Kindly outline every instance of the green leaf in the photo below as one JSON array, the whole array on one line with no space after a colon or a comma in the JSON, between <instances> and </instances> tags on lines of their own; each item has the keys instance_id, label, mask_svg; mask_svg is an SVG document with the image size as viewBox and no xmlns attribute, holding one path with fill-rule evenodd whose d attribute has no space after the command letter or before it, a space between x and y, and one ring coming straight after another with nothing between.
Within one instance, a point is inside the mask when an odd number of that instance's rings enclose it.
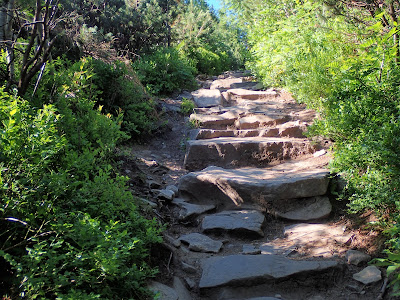
<instances>
[{"instance_id":1,"label":"green leaf","mask_svg":"<svg viewBox=\"0 0 400 300\"><path fill-rule=\"evenodd\" d=\"M400 266L399 264L395 264L397 265L388 266L387 271L387 276L388 276L398 269Z\"/></svg>"}]
</instances>

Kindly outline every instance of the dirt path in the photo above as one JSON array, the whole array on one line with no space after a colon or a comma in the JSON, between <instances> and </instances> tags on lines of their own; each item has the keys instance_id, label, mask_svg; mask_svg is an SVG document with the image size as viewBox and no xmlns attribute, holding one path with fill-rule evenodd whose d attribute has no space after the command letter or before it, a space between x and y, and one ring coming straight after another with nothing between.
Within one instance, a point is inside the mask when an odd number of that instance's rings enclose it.
<instances>
[{"instance_id":1,"label":"dirt path","mask_svg":"<svg viewBox=\"0 0 400 300\"><path fill-rule=\"evenodd\" d=\"M136 157L130 161L126 160L122 167L131 180L132 187L138 196L147 200L143 207L154 212L161 223L167 224L164 247L155 250L161 274L151 286L162 293L161 299L285 299L378 299L382 285L381 270L367 270L378 272L370 284L363 283L353 276L367 268L368 254L374 255L377 251L376 232L357 229L353 222L343 216L343 204L336 202L331 192L336 183L331 177L326 167L331 158L328 149L329 141L310 142L303 134L316 114L295 103L288 94L277 91L259 91L259 86L241 73L228 73L217 80L203 82L205 88L193 93L198 108L189 118L179 114L180 100L166 99L161 103L169 122L167 130L144 145L137 145L129 150ZM198 128L191 128L188 124L197 124Z\"/></svg>"}]
</instances>

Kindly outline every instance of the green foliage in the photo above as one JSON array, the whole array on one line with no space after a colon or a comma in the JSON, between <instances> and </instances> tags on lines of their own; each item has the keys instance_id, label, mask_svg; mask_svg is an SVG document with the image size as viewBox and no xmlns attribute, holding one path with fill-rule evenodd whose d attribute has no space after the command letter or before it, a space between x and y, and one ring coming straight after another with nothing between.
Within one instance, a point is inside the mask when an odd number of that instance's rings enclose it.
<instances>
[{"instance_id":1,"label":"green foliage","mask_svg":"<svg viewBox=\"0 0 400 300\"><path fill-rule=\"evenodd\" d=\"M236 26L231 22L229 16L222 14L218 18L214 12L209 9L206 3L199 1L200 3L191 0L179 7L179 15L174 23L173 30L174 43L178 49L194 62L197 72L205 74L216 75L228 70L242 67L244 62L244 46L240 41L240 34Z\"/></svg>"},{"instance_id":2,"label":"green foliage","mask_svg":"<svg viewBox=\"0 0 400 300\"><path fill-rule=\"evenodd\" d=\"M138 137L142 135L151 133L157 120L155 113L154 103L152 99L146 92L144 87L131 67L122 62L117 61L111 64L105 63L99 60L88 60L88 69L93 68L93 82L101 94L100 94L98 103L103 106L105 112L110 113L116 117L121 110L124 114L122 125L122 129L134 137Z\"/></svg>"},{"instance_id":3,"label":"green foliage","mask_svg":"<svg viewBox=\"0 0 400 300\"><path fill-rule=\"evenodd\" d=\"M194 79L195 69L187 62L189 61L174 48L162 48L151 54L142 56L140 59L134 62L133 66L137 73L141 82L145 85L148 91L155 95L168 94L180 89L191 89L196 87L195 77Z\"/></svg>"},{"instance_id":4,"label":"green foliage","mask_svg":"<svg viewBox=\"0 0 400 300\"><path fill-rule=\"evenodd\" d=\"M139 215L132 195L126 188L127 178L118 175L112 166L112 152L117 142L123 135L119 130L119 122L100 113L95 107L96 92L89 88L91 75L81 67L71 78L70 86L65 86L54 105L44 105L42 109L34 108L26 101L0 91L0 120L0 197L2 201L0 209L1 230L0 239L0 255L11 267L15 276L9 283L15 287L14 293L25 299L55 298L60 299L144 299L151 294L145 289L145 280L156 272L147 265L149 247L154 243L161 241L155 220L147 220Z\"/></svg>"},{"instance_id":5,"label":"green foliage","mask_svg":"<svg viewBox=\"0 0 400 300\"><path fill-rule=\"evenodd\" d=\"M107 50L100 47L106 42L110 42L112 46L119 54L128 55L130 56L135 53L142 53L150 51L160 46L167 46L171 33L169 27L172 23L176 14L175 9L177 2L169 0L152 0L130 1L112 0L105 3L101 1L90 1L86 0L76 1L60 0L65 11L73 12L78 18L72 18L68 28L73 28L80 34L70 37L83 54L98 57L103 53L106 54Z\"/></svg>"},{"instance_id":6,"label":"green foliage","mask_svg":"<svg viewBox=\"0 0 400 300\"><path fill-rule=\"evenodd\" d=\"M133 70L122 62L106 63L102 61L89 58L86 58L74 63L60 59L55 61L47 67L36 97L30 100L38 106L43 103L58 102L61 106L67 97L71 101L78 96L84 95L90 101L92 108L95 107L106 114L110 117L112 116L121 122L121 129L133 138L138 138L153 131L156 121L156 117L154 105L152 98L148 95ZM113 131L106 139L111 140L115 139ZM94 128L94 132L101 132L98 128ZM61 92L65 97L57 97ZM88 116L81 116L84 118L91 118ZM77 89L77 83L81 85ZM49 89L52 93L48 93Z\"/></svg>"},{"instance_id":7,"label":"green foliage","mask_svg":"<svg viewBox=\"0 0 400 300\"><path fill-rule=\"evenodd\" d=\"M181 107L181 111L184 115L188 115L192 113L193 113L194 108L196 107L194 102L192 100L185 98L182 99Z\"/></svg>"},{"instance_id":8,"label":"green foliage","mask_svg":"<svg viewBox=\"0 0 400 300\"><path fill-rule=\"evenodd\" d=\"M388 274L393 276L393 287L396 294L400 289L400 278L398 274L400 246L399 223L400 199L400 109L400 95L399 91L400 75L399 61L400 57L397 17L399 2L382 1L374 12L351 3L344 4L337 1L304 1L286 0L277 2L269 0L251 0L247 1L227 0L238 13L241 25L247 30L249 46L252 56L248 65L263 81L266 86L277 86L284 87L292 92L297 99L318 110L320 117L309 130L310 135L321 135L331 138L334 142L334 159L331 165L332 172L338 173L348 181L347 186L341 197L349 201L350 212L361 212L367 209L373 210L379 216L386 218L387 233L390 239L390 250L388 257L380 261L380 265L388 266Z\"/></svg>"},{"instance_id":9,"label":"green foliage","mask_svg":"<svg viewBox=\"0 0 400 300\"><path fill-rule=\"evenodd\" d=\"M199 47L192 49L192 53L191 56L196 62L197 69L199 73L204 74L216 75L220 74L225 71L230 69L231 65L231 60L225 52L217 54L213 52L202 47Z\"/></svg>"}]
</instances>

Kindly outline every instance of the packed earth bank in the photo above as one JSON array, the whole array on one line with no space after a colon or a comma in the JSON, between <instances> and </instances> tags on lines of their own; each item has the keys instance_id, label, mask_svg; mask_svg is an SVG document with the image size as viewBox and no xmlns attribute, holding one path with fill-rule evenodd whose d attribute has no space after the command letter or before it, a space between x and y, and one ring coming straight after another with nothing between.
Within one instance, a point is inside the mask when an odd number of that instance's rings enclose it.
<instances>
[{"instance_id":1,"label":"packed earth bank","mask_svg":"<svg viewBox=\"0 0 400 300\"><path fill-rule=\"evenodd\" d=\"M340 187L341 181L330 174L326 166L331 159L329 152L330 142L319 139L311 141L303 134L316 116L314 112L295 102L287 92L276 90L265 90L247 74L239 72L228 72L216 78L199 81L203 88L191 93L187 92L173 99L164 99L160 101L164 115L169 121L165 131L143 145L135 145L132 150L133 159L125 161L122 168L131 179L132 190L143 200L143 209L155 214L161 223L166 225L163 244L153 251L154 263L159 266L160 274L149 286L160 293L160 299L239 299L244 300L289 299L376 299L382 295L384 271L367 264L379 249L377 233L355 226L355 222L346 216L343 203L336 201L332 192ZM188 118L179 112L183 97L192 99L197 106Z\"/></svg>"}]
</instances>

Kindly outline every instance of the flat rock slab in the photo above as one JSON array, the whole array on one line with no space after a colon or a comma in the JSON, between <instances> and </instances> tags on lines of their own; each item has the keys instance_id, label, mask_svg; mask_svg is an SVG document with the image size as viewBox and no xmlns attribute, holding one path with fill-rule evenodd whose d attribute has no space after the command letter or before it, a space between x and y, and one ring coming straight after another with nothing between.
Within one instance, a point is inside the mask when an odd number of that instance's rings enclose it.
<instances>
[{"instance_id":1,"label":"flat rock slab","mask_svg":"<svg viewBox=\"0 0 400 300\"><path fill-rule=\"evenodd\" d=\"M211 90L215 89L226 90L232 88L232 85L237 84L241 84L243 80L241 79L243 78L228 78L224 79L220 79L213 81L210 87Z\"/></svg>"},{"instance_id":2,"label":"flat rock slab","mask_svg":"<svg viewBox=\"0 0 400 300\"><path fill-rule=\"evenodd\" d=\"M242 210L240 211L226 211L219 213L211 215L205 216L202 222L201 226L203 231L206 232L218 231L238 233L254 233L260 236L264 236L262 226L265 220L265 216L261 212L253 210Z\"/></svg>"},{"instance_id":3,"label":"flat rock slab","mask_svg":"<svg viewBox=\"0 0 400 300\"><path fill-rule=\"evenodd\" d=\"M348 250L345 257L348 264L358 265L363 262L367 262L371 260L371 256L365 253L355 250Z\"/></svg>"},{"instance_id":4,"label":"flat rock slab","mask_svg":"<svg viewBox=\"0 0 400 300\"><path fill-rule=\"evenodd\" d=\"M263 167L267 166L272 162L297 158L297 157L313 153L315 148L307 141L302 139L255 137L249 138L228 138L221 138L202 140L192 140L187 142L187 151L184 162L184 167L191 171L203 169L208 166L218 166L226 168L234 168L254 166L255 167Z\"/></svg>"},{"instance_id":5,"label":"flat rock slab","mask_svg":"<svg viewBox=\"0 0 400 300\"><path fill-rule=\"evenodd\" d=\"M276 209L275 213L278 217L289 220L296 221L306 221L320 219L328 217L332 210L332 206L328 197L322 197L318 196L304 199L292 199L289 201L284 201L284 203L276 204Z\"/></svg>"},{"instance_id":6,"label":"flat rock slab","mask_svg":"<svg viewBox=\"0 0 400 300\"><path fill-rule=\"evenodd\" d=\"M326 224L308 224L302 223L285 227L284 234L286 235L285 242L288 245L292 244L297 246L297 249L300 253L315 256L329 257L333 255L338 247L343 246L350 241L352 235L345 232L345 227Z\"/></svg>"},{"instance_id":7,"label":"flat rock slab","mask_svg":"<svg viewBox=\"0 0 400 300\"><path fill-rule=\"evenodd\" d=\"M376 266L369 266L359 272L353 275L353 279L354 279L364 284L370 284L381 280L382 279L381 272Z\"/></svg>"},{"instance_id":8,"label":"flat rock slab","mask_svg":"<svg viewBox=\"0 0 400 300\"><path fill-rule=\"evenodd\" d=\"M216 206L212 204L204 205L195 204L189 203L180 198L176 198L171 202L181 208L181 210L179 213L179 219L181 220L185 220L190 218L194 218L209 211L213 210Z\"/></svg>"},{"instance_id":9,"label":"flat rock slab","mask_svg":"<svg viewBox=\"0 0 400 300\"><path fill-rule=\"evenodd\" d=\"M303 261L291 260L282 256L274 255L233 255L222 257L212 257L203 261L202 266L203 271L198 288L202 289L213 288L228 285L235 285L235 286L256 284L257 283L275 279L286 278L304 272L319 272L337 266L337 262L333 261Z\"/></svg>"},{"instance_id":10,"label":"flat rock slab","mask_svg":"<svg viewBox=\"0 0 400 300\"><path fill-rule=\"evenodd\" d=\"M259 248L252 244L244 244L242 248L242 254L251 255L256 255L261 254L261 250Z\"/></svg>"},{"instance_id":11,"label":"flat rock slab","mask_svg":"<svg viewBox=\"0 0 400 300\"><path fill-rule=\"evenodd\" d=\"M220 91L216 89L212 90L206 89L201 89L191 93L195 102L198 107L209 107L221 105L223 104L222 96Z\"/></svg>"},{"instance_id":12,"label":"flat rock slab","mask_svg":"<svg viewBox=\"0 0 400 300\"><path fill-rule=\"evenodd\" d=\"M209 139L223 137L235 137L235 135L234 130L223 130L205 129L198 129L195 136L193 139L197 140L202 139Z\"/></svg>"},{"instance_id":13,"label":"flat rock slab","mask_svg":"<svg viewBox=\"0 0 400 300\"><path fill-rule=\"evenodd\" d=\"M276 168L269 168L265 169L255 168L225 169L218 167L210 167L198 172L193 172L181 177L179 184L180 191L183 195L188 196L194 201L201 203L223 204L227 206L236 207L246 204L253 204L266 207L267 202L274 202L284 199L303 198L324 195L327 191L329 180L328 176L330 172L325 169L316 168L304 169L296 169L296 165L288 163L286 169L283 164Z\"/></svg>"},{"instance_id":14,"label":"flat rock slab","mask_svg":"<svg viewBox=\"0 0 400 300\"><path fill-rule=\"evenodd\" d=\"M190 117L190 121L196 123L199 127L206 128L218 129L222 128L225 129L229 126L235 125L234 124L238 117L238 115L232 112L226 112L222 114L210 114L212 115L204 114L192 114Z\"/></svg>"},{"instance_id":15,"label":"flat rock slab","mask_svg":"<svg viewBox=\"0 0 400 300\"><path fill-rule=\"evenodd\" d=\"M210 139L224 137L237 137L241 138L250 137L279 137L279 128L265 128L261 129L239 130L229 130L199 129L193 134L189 135L194 139L200 140L201 139Z\"/></svg>"},{"instance_id":16,"label":"flat rock slab","mask_svg":"<svg viewBox=\"0 0 400 300\"><path fill-rule=\"evenodd\" d=\"M273 126L287 122L290 118L288 115L284 114L258 114L260 115L247 116L239 119L235 122L235 126L239 129L253 129L265 126Z\"/></svg>"},{"instance_id":17,"label":"flat rock slab","mask_svg":"<svg viewBox=\"0 0 400 300\"><path fill-rule=\"evenodd\" d=\"M257 91L263 89L263 85L257 82L251 81L243 81L245 82L237 83L233 83L230 87L230 89L243 89Z\"/></svg>"},{"instance_id":18,"label":"flat rock slab","mask_svg":"<svg viewBox=\"0 0 400 300\"><path fill-rule=\"evenodd\" d=\"M237 88L239 89L230 89L227 91L229 95L230 100L234 100L238 101L243 100L262 100L273 99L278 96L278 93L274 91L253 91Z\"/></svg>"},{"instance_id":19,"label":"flat rock slab","mask_svg":"<svg viewBox=\"0 0 400 300\"><path fill-rule=\"evenodd\" d=\"M189 250L195 251L197 252L214 253L218 253L221 249L223 245L223 243L219 241L214 240L205 235L198 233L192 233L180 237L179 240L184 243L189 245L188 246Z\"/></svg>"}]
</instances>

